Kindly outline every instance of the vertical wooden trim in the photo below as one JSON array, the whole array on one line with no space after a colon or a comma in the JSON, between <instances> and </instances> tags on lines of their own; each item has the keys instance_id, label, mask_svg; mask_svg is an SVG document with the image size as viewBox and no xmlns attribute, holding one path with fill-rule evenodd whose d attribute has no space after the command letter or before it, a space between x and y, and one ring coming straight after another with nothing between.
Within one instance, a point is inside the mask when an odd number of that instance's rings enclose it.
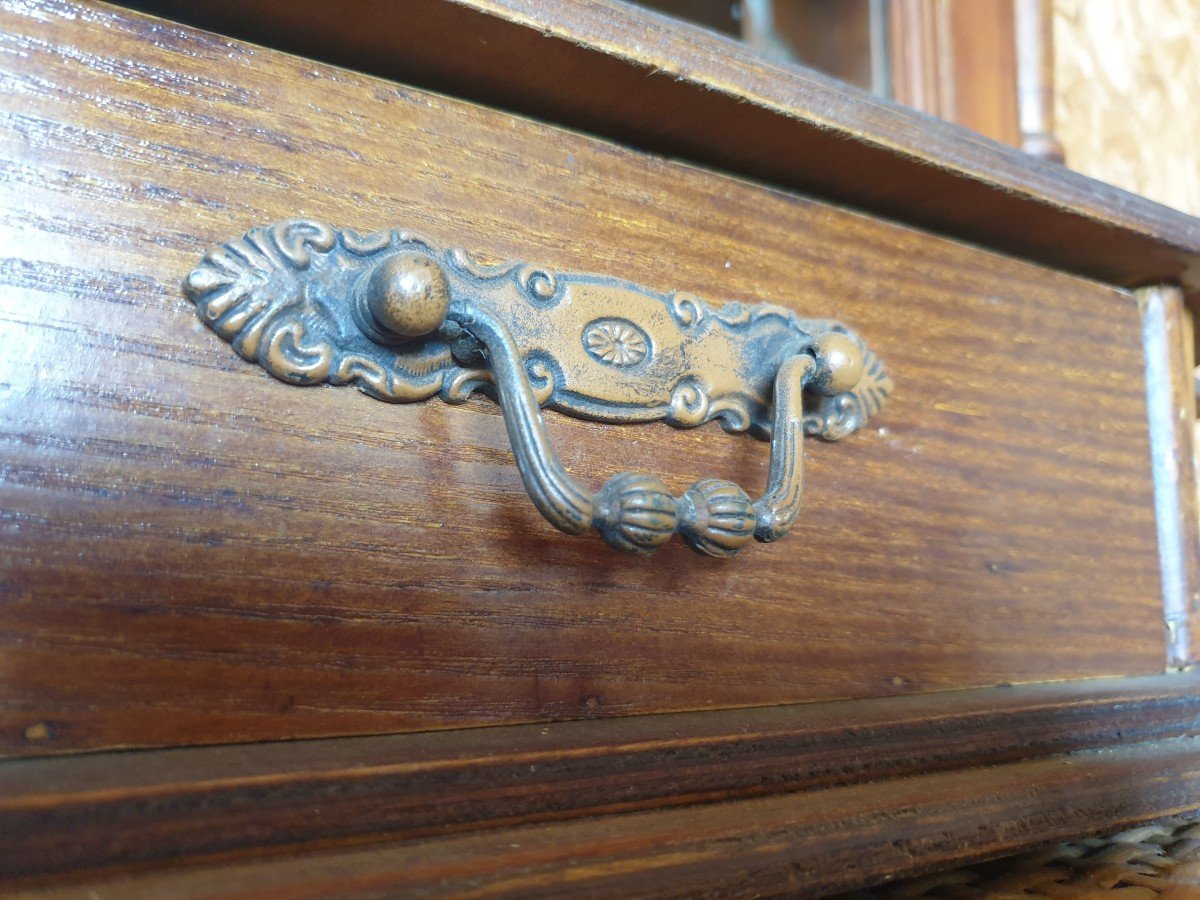
<instances>
[{"instance_id":1,"label":"vertical wooden trim","mask_svg":"<svg viewBox=\"0 0 1200 900\"><path fill-rule=\"evenodd\" d=\"M1017 92L1018 113L1022 150L1038 157L1060 163L1064 162L1064 148L1055 135L1053 25L1051 0L1014 0L1014 9L1016 40Z\"/></svg>"},{"instance_id":2,"label":"vertical wooden trim","mask_svg":"<svg viewBox=\"0 0 1200 900\"><path fill-rule=\"evenodd\" d=\"M937 0L891 0L889 24L892 100L938 117L947 117L941 89L939 45L945 42L938 29Z\"/></svg>"},{"instance_id":3,"label":"vertical wooden trim","mask_svg":"<svg viewBox=\"0 0 1200 900\"><path fill-rule=\"evenodd\" d=\"M1200 513L1198 509L1195 440L1196 403L1182 291L1171 286L1143 288L1135 293L1143 319L1148 412L1167 639L1168 666L1179 669L1194 664L1195 656L1190 629L1200 605Z\"/></svg>"},{"instance_id":4,"label":"vertical wooden trim","mask_svg":"<svg viewBox=\"0 0 1200 900\"><path fill-rule=\"evenodd\" d=\"M871 88L873 94L893 100L893 93L891 65L891 49L889 45L889 20L888 0L869 0L868 19L869 36L868 42L870 56Z\"/></svg>"},{"instance_id":5,"label":"vertical wooden trim","mask_svg":"<svg viewBox=\"0 0 1200 900\"><path fill-rule=\"evenodd\" d=\"M1020 143L1016 89L1016 56L1012 0L974 0L970 3L956 3L951 0L891 0L889 18L892 97L898 102L977 131L989 137L1014 146Z\"/></svg>"}]
</instances>

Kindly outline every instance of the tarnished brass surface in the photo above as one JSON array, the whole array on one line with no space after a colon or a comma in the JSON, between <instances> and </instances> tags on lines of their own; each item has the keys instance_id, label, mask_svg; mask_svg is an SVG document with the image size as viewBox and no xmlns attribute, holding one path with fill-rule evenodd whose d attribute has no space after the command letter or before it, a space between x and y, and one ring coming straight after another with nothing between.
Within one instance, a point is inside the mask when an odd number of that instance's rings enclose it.
<instances>
[{"instance_id":1,"label":"tarnished brass surface","mask_svg":"<svg viewBox=\"0 0 1200 900\"><path fill-rule=\"evenodd\" d=\"M614 278L552 272L520 263L484 265L459 249L446 251L407 231L386 231L364 236L306 219L257 228L209 253L184 283L203 320L243 356L290 384L351 384L379 399L405 403L434 397L458 403L478 389L499 399L519 471L534 504L555 527L573 535L594 526L611 546L640 553L651 553L678 531L698 553L730 557L753 538L770 542L788 532L800 512L803 434L836 440L859 428L886 401L892 383L882 364L857 335L834 321L804 320L782 307L730 303L715 309L690 293L659 294ZM683 428L717 419L728 432L747 431L772 442L769 484L763 497L753 504L736 484L709 479L697 483L677 501L657 477L628 473L615 476L595 495L560 465L540 418L541 405L596 421L622 423L662 420Z\"/></svg>"}]
</instances>

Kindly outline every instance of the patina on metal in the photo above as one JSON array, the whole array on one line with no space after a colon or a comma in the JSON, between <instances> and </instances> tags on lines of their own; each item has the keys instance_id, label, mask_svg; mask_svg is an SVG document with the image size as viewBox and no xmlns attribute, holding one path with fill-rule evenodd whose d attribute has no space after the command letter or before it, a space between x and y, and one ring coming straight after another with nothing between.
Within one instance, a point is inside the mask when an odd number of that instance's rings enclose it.
<instances>
[{"instance_id":1,"label":"patina on metal","mask_svg":"<svg viewBox=\"0 0 1200 900\"><path fill-rule=\"evenodd\" d=\"M802 319L780 306L729 303L716 309L688 293L661 294L612 277L556 273L521 263L483 264L461 250L445 250L410 232L395 230L365 235L307 219L257 228L209 253L183 284L203 320L241 355L289 384L350 384L383 401L412 402L436 397L459 403L478 390L499 400L520 475L535 506L555 528L576 535L593 526L612 547L650 554L678 532L697 553L730 557L752 540L773 541L787 533L800 514L805 433L835 441L858 428L882 407L893 385L881 362L854 333L837 322ZM626 472L613 477L596 494L564 470L548 438L539 409L544 406L585 419L615 423L660 421L691 428L716 419L729 432L747 431L772 443L767 490L754 502L735 483L705 478L678 499L654 476Z\"/></svg>"}]
</instances>

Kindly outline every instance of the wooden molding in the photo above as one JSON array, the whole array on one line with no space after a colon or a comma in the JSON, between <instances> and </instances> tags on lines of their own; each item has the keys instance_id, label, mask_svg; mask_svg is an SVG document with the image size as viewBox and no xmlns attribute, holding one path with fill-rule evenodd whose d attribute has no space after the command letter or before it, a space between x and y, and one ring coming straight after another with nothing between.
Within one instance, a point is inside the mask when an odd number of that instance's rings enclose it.
<instances>
[{"instance_id":1,"label":"wooden molding","mask_svg":"<svg viewBox=\"0 0 1200 900\"><path fill-rule=\"evenodd\" d=\"M698 807L681 815L719 820L732 801L1004 763L1101 747L1186 737L1200 730L1200 675L1182 675L1044 684L871 700L375 737L103 754L5 762L0 770L0 874L8 878L61 876L102 867L141 865L248 852L282 852L337 842L422 839L435 835L682 806ZM1083 806L1067 820L1071 829L1108 826L1121 817L1105 814L1090 821ZM971 794L971 776L951 780L962 799L981 804L987 794ZM1146 816L1172 811L1175 804L1147 796L1141 808ZM821 808L816 800L779 801L779 810ZM1070 807L1078 778L1055 789ZM736 826L745 835L759 827L748 819ZM880 802L876 816L884 817L889 804ZM626 816L629 823L660 821Z\"/></svg>"},{"instance_id":2,"label":"wooden molding","mask_svg":"<svg viewBox=\"0 0 1200 900\"><path fill-rule=\"evenodd\" d=\"M80 886L79 894L88 898L250 896L263 894L316 896L403 895L416 890L424 896L538 896L546 894L646 896L776 894L820 896L1012 853L1027 848L1200 808L1200 747L1193 737L1116 749L1083 752L1052 758L741 801L513 827L438 838L210 866L102 876Z\"/></svg>"}]
</instances>

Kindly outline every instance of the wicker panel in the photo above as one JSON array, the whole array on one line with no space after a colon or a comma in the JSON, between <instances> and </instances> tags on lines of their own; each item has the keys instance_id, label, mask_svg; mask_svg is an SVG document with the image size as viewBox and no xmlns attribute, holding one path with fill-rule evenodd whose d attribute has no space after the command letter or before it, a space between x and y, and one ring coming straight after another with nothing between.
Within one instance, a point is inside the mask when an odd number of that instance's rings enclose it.
<instances>
[{"instance_id":1,"label":"wicker panel","mask_svg":"<svg viewBox=\"0 0 1200 900\"><path fill-rule=\"evenodd\" d=\"M1087 838L1062 844L1049 849L916 879L847 896L862 898L936 898L940 900L972 900L976 898L1053 898L1057 900L1088 900L1101 897L1125 900L1195 900L1200 897L1200 818L1166 820L1103 838Z\"/></svg>"}]
</instances>

